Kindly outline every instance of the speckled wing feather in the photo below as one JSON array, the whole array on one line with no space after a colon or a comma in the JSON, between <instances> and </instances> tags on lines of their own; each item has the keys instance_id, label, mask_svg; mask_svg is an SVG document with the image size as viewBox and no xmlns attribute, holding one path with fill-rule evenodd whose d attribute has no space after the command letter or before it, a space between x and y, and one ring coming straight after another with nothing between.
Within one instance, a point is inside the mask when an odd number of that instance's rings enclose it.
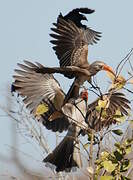
<instances>
[{"instance_id":1,"label":"speckled wing feather","mask_svg":"<svg viewBox=\"0 0 133 180\"><path fill-rule=\"evenodd\" d=\"M18 74L13 76L15 80L13 84L17 92L24 98L23 101L26 105L26 106L30 111L37 119L42 121L43 125L47 126L45 127L54 131L58 131L62 132L62 131L67 129L68 125L68 123L66 119L61 117L56 118L56 121L52 122L52 118L49 122L49 116L50 118L51 114L56 112L56 110L60 110L64 100L65 96L64 92L62 90L58 81L54 78L52 74L46 74L36 73L35 70L38 67L43 67L41 64L37 63L37 65L32 63L28 61L23 61L26 63L24 64L19 64L17 65L21 68L14 70ZM48 106L48 111L44 113L41 113L39 117L37 117L36 112L39 105L44 105ZM49 102L51 102L52 103L54 108L50 106ZM40 107L41 108L44 106Z\"/></svg>"},{"instance_id":2,"label":"speckled wing feather","mask_svg":"<svg viewBox=\"0 0 133 180\"><path fill-rule=\"evenodd\" d=\"M59 17L57 25L54 22L55 28L51 28L54 33L53 34L49 34L55 39L50 42L55 45L53 48L60 62L60 66L81 66L84 64L88 64L87 58L88 54L88 44L91 44L96 43L99 38L100 37L99 32L94 31L89 28L86 29L86 30L82 28L79 28L71 21L70 20L66 21Z\"/></svg>"},{"instance_id":3,"label":"speckled wing feather","mask_svg":"<svg viewBox=\"0 0 133 180\"><path fill-rule=\"evenodd\" d=\"M101 110L100 112L96 110L96 106L98 106L99 97L96 101L88 105L88 110L86 118L86 120L90 128L97 130L95 131L99 131L104 127L108 127L112 124L115 124L117 122L115 118L114 119L117 110L119 110L121 113L121 115L128 115L128 110L130 110L130 105L129 107L130 102L125 96L123 93L117 92L115 92L111 93L103 95L103 99L106 95L106 99L107 99L109 103L107 108L106 109L106 116L104 117L101 116Z\"/></svg>"}]
</instances>

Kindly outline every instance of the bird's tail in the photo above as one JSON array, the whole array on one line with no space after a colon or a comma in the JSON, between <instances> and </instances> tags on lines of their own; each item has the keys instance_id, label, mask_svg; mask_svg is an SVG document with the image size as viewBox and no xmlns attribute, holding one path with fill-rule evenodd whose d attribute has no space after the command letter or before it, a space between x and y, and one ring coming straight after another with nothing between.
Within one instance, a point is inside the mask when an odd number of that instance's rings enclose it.
<instances>
[{"instance_id":1,"label":"bird's tail","mask_svg":"<svg viewBox=\"0 0 133 180\"><path fill-rule=\"evenodd\" d=\"M56 166L56 170L57 172L62 171L70 171L72 167L77 167L81 168L82 167L82 163L80 154L80 150L79 143L72 137L66 135L65 137L60 143L53 151L53 152L48 155L43 161L43 162L47 162L55 165Z\"/></svg>"}]
</instances>

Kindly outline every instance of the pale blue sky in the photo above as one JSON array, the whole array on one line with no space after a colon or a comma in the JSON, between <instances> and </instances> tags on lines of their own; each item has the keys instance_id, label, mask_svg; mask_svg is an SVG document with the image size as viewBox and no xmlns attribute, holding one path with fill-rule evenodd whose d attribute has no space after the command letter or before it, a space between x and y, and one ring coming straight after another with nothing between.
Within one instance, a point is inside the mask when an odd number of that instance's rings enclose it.
<instances>
[{"instance_id":1,"label":"pale blue sky","mask_svg":"<svg viewBox=\"0 0 133 180\"><path fill-rule=\"evenodd\" d=\"M133 0L128 0L126 1L118 0L76 0L71 1L69 0L5 0L0 0L0 60L1 64L0 69L0 94L2 104L3 100L4 89L6 84L11 82L12 80L13 71L16 66L17 62L21 62L26 59L33 61L37 61L43 64L50 66L55 66L59 64L49 42L50 38L49 36L51 24L55 21L59 13L65 14L74 8L85 7L95 9L96 12L94 14L88 15L88 20L87 25L95 29L95 30L103 32L101 40L97 45L89 47L89 56L88 58L91 63L95 59L102 60L115 67L118 63L129 51L133 46ZM4 144L10 144L10 130L11 122L6 118L0 117L0 140L2 148L0 148L0 152L5 150L3 149L5 148ZM66 80L60 78L63 88L66 89Z\"/></svg>"}]
</instances>

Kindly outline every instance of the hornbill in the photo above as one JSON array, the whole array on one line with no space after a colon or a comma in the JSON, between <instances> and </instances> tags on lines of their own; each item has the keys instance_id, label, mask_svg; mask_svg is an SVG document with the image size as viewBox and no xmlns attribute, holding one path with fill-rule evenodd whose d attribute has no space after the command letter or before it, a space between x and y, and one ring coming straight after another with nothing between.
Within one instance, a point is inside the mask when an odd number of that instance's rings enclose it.
<instances>
[{"instance_id":1,"label":"hornbill","mask_svg":"<svg viewBox=\"0 0 133 180\"><path fill-rule=\"evenodd\" d=\"M90 82L91 80L91 76L94 76L98 71L103 70L108 71L114 74L113 69L103 62L99 61L96 61L91 64L88 63L88 45L92 45L98 41L100 37L100 33L93 30L85 26L77 25L77 20L74 21L75 18L71 18L71 16L65 16L59 15L58 20L57 18L57 23L54 23L55 28L51 28L54 33L50 34L54 39L55 40L51 40L51 43L55 45L54 46L53 48L59 60L60 66L61 67L53 67L51 68L47 67L43 67L36 69L36 72L45 73L60 73L69 78L75 78L74 82L69 90L68 95L66 99L68 100L69 94L72 94L77 98L79 94L79 87L86 81ZM81 18L80 17L79 22L83 19ZM73 10L70 14L75 12ZM81 17L83 16L80 13Z\"/></svg>"},{"instance_id":2,"label":"hornbill","mask_svg":"<svg viewBox=\"0 0 133 180\"><path fill-rule=\"evenodd\" d=\"M62 110L65 106L66 107L64 114L69 116L76 120L74 124L70 125L68 128L68 133L60 143L43 161L46 162L53 164L56 166L56 171L71 170L71 168L76 166L80 168L82 167L82 163L80 155L80 149L79 144L78 137L80 134L84 135L92 129L96 132L102 130L103 128L107 128L111 125L117 123L117 119L118 119L123 116L127 116L128 114L128 110L130 110L130 106L129 105L130 101L126 98L124 94L120 92L111 92L109 91L108 93L104 94L93 102L88 105L86 110L85 106L86 105L82 102L81 106L76 107L69 103L66 103ZM98 107L99 101L104 101L104 107L101 107L100 111L97 107ZM87 97L87 93L83 92L82 96L82 98ZM78 122L85 126L82 127L78 126ZM75 101L75 102L79 102L79 98ZM117 111L121 112L118 116ZM83 95L84 93L86 95L84 96ZM86 125L84 122L85 119ZM70 114L68 113L70 110ZM83 117L82 115L83 112ZM85 118L84 116L85 113ZM87 126L88 128L85 127Z\"/></svg>"},{"instance_id":3,"label":"hornbill","mask_svg":"<svg viewBox=\"0 0 133 180\"><path fill-rule=\"evenodd\" d=\"M36 65L32 63L25 61L26 65L20 64L19 65L21 69L16 69L15 71L18 75L13 76L15 80L14 85L16 91L24 98L23 100L27 107L30 111L46 128L55 132L61 132L65 130L69 130L66 136L50 155L47 156L44 160L44 162L49 162L56 165L56 171L70 170L74 166L81 167L82 165L80 154L79 146L78 137L81 129L89 128L94 129L98 131L102 129L102 127L107 127L111 124L116 122L114 115L118 109L124 114L127 115L127 110L130 109L129 105L129 101L125 98L124 94L115 92L109 92L90 104L86 108L87 102L87 92L85 91L82 92L79 98L75 100L72 96L68 102L64 104L65 94L61 88L59 84L52 74L45 74L37 73L33 70L36 69ZM107 103L103 110L106 110L107 112L106 116L101 116L100 118L101 112L96 110L99 103L99 99L107 102ZM42 112L38 115L36 112L40 104L48 105L48 112ZM40 68L41 66L39 63L38 65Z\"/></svg>"},{"instance_id":4,"label":"hornbill","mask_svg":"<svg viewBox=\"0 0 133 180\"><path fill-rule=\"evenodd\" d=\"M64 100L66 95L62 89L59 83L54 77L52 74L45 74L37 73L33 70L37 68L35 67L41 66L38 62L38 66L30 62L26 61L25 60L25 65L23 64L19 64L17 65L21 68L19 69L14 69L17 74L13 76L14 79L13 88L22 98L23 96L23 101L26 106L30 111L30 113L34 115L40 122L41 120L43 124L47 129L51 129L53 131L57 131L61 132L68 129L69 123L66 117L62 118L63 117L63 113L61 109L64 104ZM39 114L37 112L38 108L40 105L44 105L48 109L47 112ZM71 95L71 98L74 99Z\"/></svg>"},{"instance_id":5,"label":"hornbill","mask_svg":"<svg viewBox=\"0 0 133 180\"><path fill-rule=\"evenodd\" d=\"M45 158L43 161L44 162L50 163L56 166L56 170L57 172L62 171L70 171L72 167L77 167L81 168L82 166L82 162L80 152L80 145L78 136L79 136L81 129L87 130L88 128L87 122L86 124L85 122L85 118L87 110L88 93L85 89L84 91L82 91L80 95L76 100L70 99L62 108L63 115L62 118L63 119L67 117L67 118L69 122L68 131L66 135L56 148L46 157Z\"/></svg>"},{"instance_id":6,"label":"hornbill","mask_svg":"<svg viewBox=\"0 0 133 180\"><path fill-rule=\"evenodd\" d=\"M78 135L81 129L87 129L88 125L86 124L85 119L87 109L87 105L88 95L87 91L82 91L78 99L74 100L72 97L69 101L63 105L63 101L65 97L65 93L64 93L56 79L50 74L43 74L37 73L26 66L20 64L21 69L16 69L15 72L19 74L13 76L15 80L13 84L17 92L24 98L23 100L26 106L34 116L38 120L48 129L54 131L62 132L63 131L68 130L67 134L60 144L56 148L55 150L44 159L44 162L50 162L56 165L56 171L71 170L72 167L82 167L82 163L80 154L80 150L78 138ZM42 112L38 115L37 112L39 105L48 106L48 111ZM30 66L34 67L35 65L30 63ZM28 63L29 66L29 62Z\"/></svg>"}]
</instances>

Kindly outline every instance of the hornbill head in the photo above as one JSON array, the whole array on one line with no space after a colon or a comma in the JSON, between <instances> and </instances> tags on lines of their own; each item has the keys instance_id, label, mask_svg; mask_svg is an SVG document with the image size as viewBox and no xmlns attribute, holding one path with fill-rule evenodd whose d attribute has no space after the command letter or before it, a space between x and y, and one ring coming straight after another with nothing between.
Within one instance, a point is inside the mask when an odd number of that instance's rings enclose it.
<instances>
[{"instance_id":1,"label":"hornbill head","mask_svg":"<svg viewBox=\"0 0 133 180\"><path fill-rule=\"evenodd\" d=\"M92 76L97 75L95 74L102 70L107 71L111 73L115 76L115 74L112 68L105 63L101 61L96 61L89 66L89 71Z\"/></svg>"},{"instance_id":2,"label":"hornbill head","mask_svg":"<svg viewBox=\"0 0 133 180\"><path fill-rule=\"evenodd\" d=\"M87 89L83 89L85 90L81 91L80 96L83 100L88 101L88 93Z\"/></svg>"}]
</instances>

